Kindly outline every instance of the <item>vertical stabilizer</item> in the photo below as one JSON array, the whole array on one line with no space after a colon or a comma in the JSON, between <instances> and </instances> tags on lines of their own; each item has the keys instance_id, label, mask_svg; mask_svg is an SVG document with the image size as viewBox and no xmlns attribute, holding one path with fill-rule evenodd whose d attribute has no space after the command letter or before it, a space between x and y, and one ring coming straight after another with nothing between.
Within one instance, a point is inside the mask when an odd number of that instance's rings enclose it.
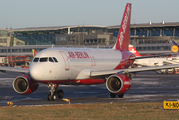
<instances>
[{"instance_id":1,"label":"vertical stabilizer","mask_svg":"<svg viewBox=\"0 0 179 120\"><path fill-rule=\"evenodd\" d=\"M35 49L32 49L33 57L34 58L35 57L37 53Z\"/></svg>"},{"instance_id":2,"label":"vertical stabilizer","mask_svg":"<svg viewBox=\"0 0 179 120\"><path fill-rule=\"evenodd\" d=\"M114 47L112 48L122 51L128 51L129 43L130 31L130 27L131 11L131 3L127 3L124 13L120 28L116 43Z\"/></svg>"},{"instance_id":3,"label":"vertical stabilizer","mask_svg":"<svg viewBox=\"0 0 179 120\"><path fill-rule=\"evenodd\" d=\"M129 45L129 51L135 54L136 57L141 57L140 53L138 53L138 51L132 46L134 45Z\"/></svg>"},{"instance_id":4,"label":"vertical stabilizer","mask_svg":"<svg viewBox=\"0 0 179 120\"><path fill-rule=\"evenodd\" d=\"M175 53L179 53L179 46L177 45L178 44L173 41L171 39L169 42L171 49L172 52Z\"/></svg>"}]
</instances>

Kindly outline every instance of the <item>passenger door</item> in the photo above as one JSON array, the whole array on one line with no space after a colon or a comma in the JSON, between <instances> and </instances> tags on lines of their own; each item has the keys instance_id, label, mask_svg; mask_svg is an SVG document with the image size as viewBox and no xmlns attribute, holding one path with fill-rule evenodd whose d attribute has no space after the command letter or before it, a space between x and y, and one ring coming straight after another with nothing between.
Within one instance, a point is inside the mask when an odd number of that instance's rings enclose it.
<instances>
[{"instance_id":1,"label":"passenger door","mask_svg":"<svg viewBox=\"0 0 179 120\"><path fill-rule=\"evenodd\" d=\"M70 62L68 57L64 51L60 51L60 53L62 56L64 60L65 64L65 70L69 70L70 68Z\"/></svg>"}]
</instances>

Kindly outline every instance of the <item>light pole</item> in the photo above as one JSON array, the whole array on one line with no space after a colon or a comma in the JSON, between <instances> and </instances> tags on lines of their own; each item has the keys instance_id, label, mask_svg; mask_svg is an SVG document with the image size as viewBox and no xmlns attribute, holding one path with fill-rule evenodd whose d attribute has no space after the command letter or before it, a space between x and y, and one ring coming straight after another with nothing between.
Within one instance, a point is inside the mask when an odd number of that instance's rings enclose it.
<instances>
[{"instance_id":1,"label":"light pole","mask_svg":"<svg viewBox=\"0 0 179 120\"><path fill-rule=\"evenodd\" d=\"M8 41L7 43L8 39L7 41L8 35L8 28L6 26L6 34L7 32L6 39L6 62L9 67L8 60Z\"/></svg>"}]
</instances>

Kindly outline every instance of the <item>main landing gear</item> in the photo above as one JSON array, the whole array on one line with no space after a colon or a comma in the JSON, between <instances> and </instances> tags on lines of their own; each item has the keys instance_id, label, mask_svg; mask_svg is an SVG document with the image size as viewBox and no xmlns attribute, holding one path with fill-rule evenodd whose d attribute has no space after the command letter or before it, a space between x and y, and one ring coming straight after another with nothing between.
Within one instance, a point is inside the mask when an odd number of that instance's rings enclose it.
<instances>
[{"instance_id":1,"label":"main landing gear","mask_svg":"<svg viewBox=\"0 0 179 120\"><path fill-rule=\"evenodd\" d=\"M124 97L124 93L122 94L118 94L112 93L110 92L111 99L112 98L116 98L116 95L118 95L118 98L123 98Z\"/></svg>"},{"instance_id":2,"label":"main landing gear","mask_svg":"<svg viewBox=\"0 0 179 120\"><path fill-rule=\"evenodd\" d=\"M58 91L58 84L49 84L48 87L51 88L50 93L48 96L48 100L51 101L57 100L56 99L58 95L59 100L60 99L62 99L64 95L63 90L59 89Z\"/></svg>"}]
</instances>

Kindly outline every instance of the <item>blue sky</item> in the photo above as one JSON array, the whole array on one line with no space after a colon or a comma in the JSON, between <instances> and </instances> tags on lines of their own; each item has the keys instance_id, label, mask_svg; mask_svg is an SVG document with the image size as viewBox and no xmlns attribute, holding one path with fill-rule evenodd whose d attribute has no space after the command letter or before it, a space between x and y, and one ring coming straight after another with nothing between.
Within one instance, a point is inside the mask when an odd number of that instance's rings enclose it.
<instances>
[{"instance_id":1,"label":"blue sky","mask_svg":"<svg viewBox=\"0 0 179 120\"><path fill-rule=\"evenodd\" d=\"M8 28L12 27L14 29L18 28L35 27L61 26L76 25L90 25L97 25L106 26L119 25L121 22L125 6L127 2L132 3L131 24L136 23L148 23L150 20L154 23L158 23L163 21L170 22L179 22L179 0L0 0L0 28Z\"/></svg>"}]
</instances>

